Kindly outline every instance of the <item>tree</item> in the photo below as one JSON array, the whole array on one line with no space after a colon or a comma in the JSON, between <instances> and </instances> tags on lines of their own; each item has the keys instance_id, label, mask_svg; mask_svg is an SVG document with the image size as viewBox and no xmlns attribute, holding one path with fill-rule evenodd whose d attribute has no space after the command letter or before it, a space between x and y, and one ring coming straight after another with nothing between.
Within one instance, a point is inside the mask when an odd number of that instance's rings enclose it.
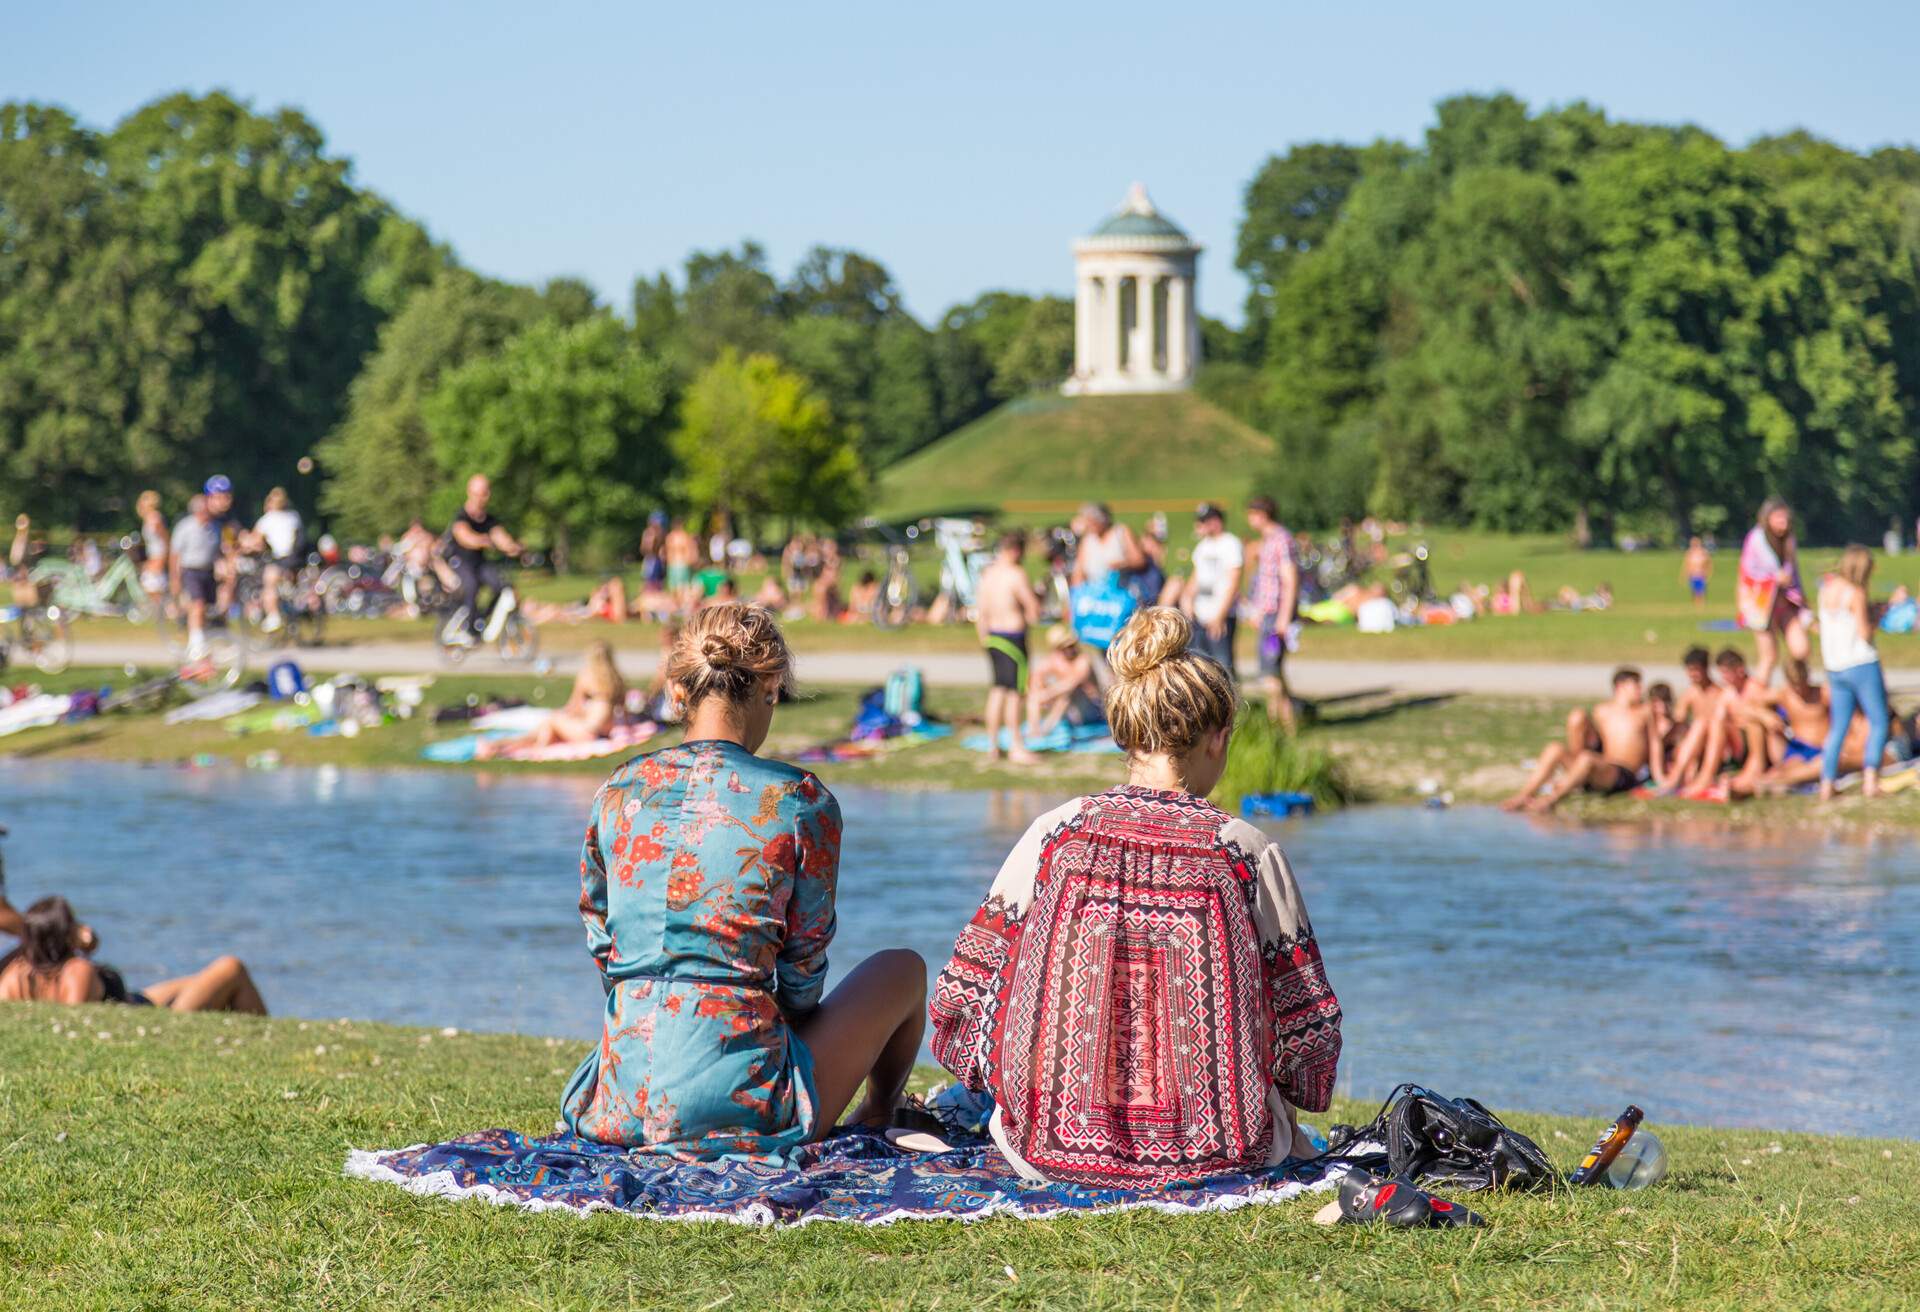
<instances>
[{"instance_id":1,"label":"tree","mask_svg":"<svg viewBox=\"0 0 1920 1312\"><path fill-rule=\"evenodd\" d=\"M425 403L424 411L438 465L452 476L440 489L438 510L451 515L468 471L491 475L499 515L535 539L549 542L557 569L568 569L575 544L590 541L605 555L632 541L648 512L661 502L670 471L665 365L635 352L622 325L608 317L595 317L568 327L546 318L521 331L496 355L471 360L448 373Z\"/></svg>"},{"instance_id":2,"label":"tree","mask_svg":"<svg viewBox=\"0 0 1920 1312\"><path fill-rule=\"evenodd\" d=\"M870 327L906 315L891 275L882 264L856 251L815 245L803 258L783 292L788 315L798 316L822 315Z\"/></svg>"},{"instance_id":3,"label":"tree","mask_svg":"<svg viewBox=\"0 0 1920 1312\"><path fill-rule=\"evenodd\" d=\"M696 252L687 257L680 315L688 361L695 367L708 363L729 348L746 353L775 351L783 320L780 289L766 266L765 251L756 243L744 241L737 252Z\"/></svg>"},{"instance_id":4,"label":"tree","mask_svg":"<svg viewBox=\"0 0 1920 1312\"><path fill-rule=\"evenodd\" d=\"M318 448L321 466L328 478L320 502L339 530L369 538L399 529L415 517L424 517L455 473L441 466L427 426L423 405L447 372L473 360L493 355L514 335L540 317L545 305L541 296L455 268L415 295L398 315L382 328L376 349L350 387L345 418Z\"/></svg>"},{"instance_id":5,"label":"tree","mask_svg":"<svg viewBox=\"0 0 1920 1312\"><path fill-rule=\"evenodd\" d=\"M1028 304L1017 331L993 359L994 375L990 390L996 396L1004 398L1059 385L1073 369L1075 303L1062 297L1040 297Z\"/></svg>"},{"instance_id":6,"label":"tree","mask_svg":"<svg viewBox=\"0 0 1920 1312\"><path fill-rule=\"evenodd\" d=\"M728 348L692 380L681 402L680 424L671 444L680 464L679 495L694 505L724 507L742 521L764 521L774 516L837 528L858 513L866 494L866 479L855 443L837 426L828 403L800 376L767 352L744 356Z\"/></svg>"},{"instance_id":7,"label":"tree","mask_svg":"<svg viewBox=\"0 0 1920 1312\"><path fill-rule=\"evenodd\" d=\"M1335 144L1307 144L1268 158L1246 187L1244 216L1238 234L1234 266L1250 280L1246 311L1249 334L1259 337L1270 315L1273 292L1296 258L1319 247L1333 228L1350 193L1362 174L1362 153L1353 147Z\"/></svg>"}]
</instances>

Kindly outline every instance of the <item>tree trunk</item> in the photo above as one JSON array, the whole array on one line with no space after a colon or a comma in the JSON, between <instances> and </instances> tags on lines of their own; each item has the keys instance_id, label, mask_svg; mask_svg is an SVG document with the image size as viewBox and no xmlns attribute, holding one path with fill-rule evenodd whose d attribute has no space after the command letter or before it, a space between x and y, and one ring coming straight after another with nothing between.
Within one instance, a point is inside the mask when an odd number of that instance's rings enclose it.
<instances>
[{"instance_id":1,"label":"tree trunk","mask_svg":"<svg viewBox=\"0 0 1920 1312\"><path fill-rule=\"evenodd\" d=\"M1583 501L1576 509L1574 524L1574 539L1576 547L1582 551L1591 549L1593 539L1588 507Z\"/></svg>"},{"instance_id":2,"label":"tree trunk","mask_svg":"<svg viewBox=\"0 0 1920 1312\"><path fill-rule=\"evenodd\" d=\"M563 525L556 525L553 530L551 553L551 564L556 575L570 572L570 538L567 528Z\"/></svg>"}]
</instances>

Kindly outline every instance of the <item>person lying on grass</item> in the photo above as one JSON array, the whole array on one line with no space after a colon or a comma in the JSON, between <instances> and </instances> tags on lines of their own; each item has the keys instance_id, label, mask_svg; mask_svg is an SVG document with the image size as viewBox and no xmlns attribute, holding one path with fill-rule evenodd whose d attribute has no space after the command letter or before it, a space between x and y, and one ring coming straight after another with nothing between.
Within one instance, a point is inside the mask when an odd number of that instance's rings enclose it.
<instances>
[{"instance_id":1,"label":"person lying on grass","mask_svg":"<svg viewBox=\"0 0 1920 1312\"><path fill-rule=\"evenodd\" d=\"M66 898L50 895L30 905L21 919L21 945L0 959L0 1001L47 1001L75 1005L94 1001L161 1007L180 1012L229 1011L266 1016L267 1009L244 964L235 956L221 956L197 972L130 992L116 969L95 964L88 955L99 942L93 931L78 920Z\"/></svg>"},{"instance_id":2,"label":"person lying on grass","mask_svg":"<svg viewBox=\"0 0 1920 1312\"><path fill-rule=\"evenodd\" d=\"M582 852L580 910L605 990L603 1035L564 1090L562 1112L567 1129L587 1139L695 1160L730 1154L777 1155L831 1130L864 1082L867 1092L849 1120L874 1127L890 1123L918 1052L925 1021L925 962L901 949L876 953L822 997L833 934L842 822L834 796L808 771L755 755L768 736L777 702L790 685L792 660L786 642L768 611L736 602L700 610L681 628L668 664L669 688L687 726L682 744L633 758L615 772L594 799Z\"/></svg>"},{"instance_id":3,"label":"person lying on grass","mask_svg":"<svg viewBox=\"0 0 1920 1312\"><path fill-rule=\"evenodd\" d=\"M529 733L515 738L481 741L476 748L476 759L486 760L527 748L545 748L561 742L574 743L590 742L607 736L625 714L627 689L616 665L611 645L601 639L589 644L565 706L551 714Z\"/></svg>"},{"instance_id":4,"label":"person lying on grass","mask_svg":"<svg viewBox=\"0 0 1920 1312\"><path fill-rule=\"evenodd\" d=\"M1137 612L1109 647L1108 720L1116 741L1128 754L1127 783L1055 809L1036 821L1010 853L939 977L932 1006L934 1056L967 1088L993 1097L989 1131L1012 1167L1031 1178L1116 1187L1155 1187L1176 1180L1255 1169L1314 1151L1297 1129L1295 1110L1324 1111L1333 1092L1342 1017L1287 858L1271 837L1204 800L1222 776L1237 708L1234 680L1222 666L1192 649L1192 622L1173 608L1156 607Z\"/></svg>"},{"instance_id":5,"label":"person lying on grass","mask_svg":"<svg viewBox=\"0 0 1920 1312\"><path fill-rule=\"evenodd\" d=\"M1621 667L1613 673L1611 698L1594 706L1590 712L1577 709L1568 715L1565 740L1547 744L1523 787L1502 804L1502 809L1548 811L1576 789L1607 796L1628 791L1650 778L1664 774L1664 747L1642 693L1642 674L1633 667Z\"/></svg>"}]
</instances>

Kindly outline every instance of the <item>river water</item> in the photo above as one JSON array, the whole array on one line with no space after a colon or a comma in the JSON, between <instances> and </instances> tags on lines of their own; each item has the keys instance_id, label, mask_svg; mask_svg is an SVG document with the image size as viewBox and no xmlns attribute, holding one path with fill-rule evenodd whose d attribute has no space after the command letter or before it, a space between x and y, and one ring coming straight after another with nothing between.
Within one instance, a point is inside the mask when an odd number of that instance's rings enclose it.
<instances>
[{"instance_id":1,"label":"river water","mask_svg":"<svg viewBox=\"0 0 1920 1312\"><path fill-rule=\"evenodd\" d=\"M1660 1120L1912 1137L1911 1096L1920 1075L1920 845L1701 828L1582 828L1469 809L1365 808L1281 828L1347 1019L1341 1091L1371 1097L1406 1079L1501 1106L1609 1117L1631 1100ZM596 1032L600 994L575 913L578 850L593 780L426 771L233 770L0 762L0 823L8 824L9 895L18 907L47 892L63 892L103 936L102 953L138 987L230 950L245 958L275 1012L586 1038ZM1027 794L848 790L836 962L842 967L883 946L911 945L937 969L1003 856L1029 821L1057 799Z\"/></svg>"}]
</instances>

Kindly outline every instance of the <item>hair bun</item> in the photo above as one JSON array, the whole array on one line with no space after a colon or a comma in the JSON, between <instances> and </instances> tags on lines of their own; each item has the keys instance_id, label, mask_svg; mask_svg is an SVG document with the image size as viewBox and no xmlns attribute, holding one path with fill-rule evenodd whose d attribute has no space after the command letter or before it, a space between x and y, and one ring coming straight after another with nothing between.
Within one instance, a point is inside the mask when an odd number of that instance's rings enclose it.
<instances>
[{"instance_id":1,"label":"hair bun","mask_svg":"<svg viewBox=\"0 0 1920 1312\"><path fill-rule=\"evenodd\" d=\"M1116 677L1126 682L1141 679L1157 667L1187 652L1192 639L1192 624L1184 614L1170 607L1150 607L1137 612L1114 639L1107 653L1107 660Z\"/></svg>"},{"instance_id":2,"label":"hair bun","mask_svg":"<svg viewBox=\"0 0 1920 1312\"><path fill-rule=\"evenodd\" d=\"M701 646L701 657L708 667L717 671L731 668L736 662L738 654L734 645L728 638L718 633L709 633L703 640Z\"/></svg>"}]
</instances>

